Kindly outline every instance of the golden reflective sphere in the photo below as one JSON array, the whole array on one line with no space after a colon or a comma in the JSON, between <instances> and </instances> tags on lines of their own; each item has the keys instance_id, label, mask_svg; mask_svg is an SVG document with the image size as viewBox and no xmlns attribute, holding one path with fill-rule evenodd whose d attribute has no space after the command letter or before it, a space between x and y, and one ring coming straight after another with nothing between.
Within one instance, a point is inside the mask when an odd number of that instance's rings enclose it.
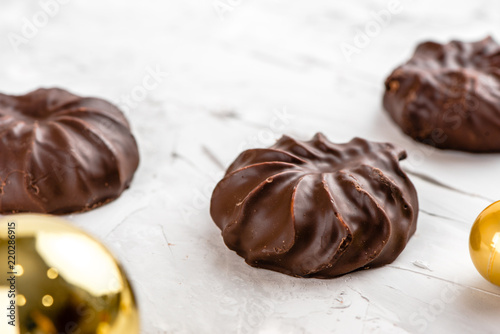
<instances>
[{"instance_id":1,"label":"golden reflective sphere","mask_svg":"<svg viewBox=\"0 0 500 334\"><path fill-rule=\"evenodd\" d=\"M471 229L469 244L470 255L476 268L482 276L492 283L500 286L500 201L497 201L486 208L477 218Z\"/></svg>"},{"instance_id":2,"label":"golden reflective sphere","mask_svg":"<svg viewBox=\"0 0 500 334\"><path fill-rule=\"evenodd\" d=\"M77 334L139 334L139 318L133 291L121 267L107 249L92 237L62 220L53 216L33 214L20 214L0 218L0 333L47 334L72 333Z\"/></svg>"}]
</instances>

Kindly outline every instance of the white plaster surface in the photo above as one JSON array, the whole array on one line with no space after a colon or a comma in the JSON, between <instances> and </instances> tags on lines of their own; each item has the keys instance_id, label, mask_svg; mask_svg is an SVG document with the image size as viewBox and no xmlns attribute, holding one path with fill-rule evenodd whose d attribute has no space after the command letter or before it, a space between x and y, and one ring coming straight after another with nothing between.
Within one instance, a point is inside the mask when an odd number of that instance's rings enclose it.
<instances>
[{"instance_id":1,"label":"white plaster surface","mask_svg":"<svg viewBox=\"0 0 500 334\"><path fill-rule=\"evenodd\" d=\"M353 45L356 32L372 24L372 13L388 8L389 1L197 0L90 1L66 0L58 7L52 7L52 15L24 40L16 50L9 41L43 9L38 1L0 1L0 91L19 94L41 87L60 86L81 95L102 97L123 105L125 96L138 91L151 69L162 72L157 86L126 111L141 149L141 163L132 185L118 200L93 212L65 217L103 241L123 263L135 288L141 311L143 333L499 333L500 289L485 281L475 270L468 255L468 236L472 222L482 209L499 197L500 155L479 155L431 150L406 138L382 111L383 79L412 53L417 42L431 39L443 42L452 39L477 40L490 34L499 39L500 2L493 0L459 1L404 1L400 13L391 16L389 23L348 61L341 51L342 42ZM421 207L417 232L399 258L393 264L328 280L300 279L250 267L226 247L208 212L210 193L225 168L243 148L268 146L283 133L307 140L319 130L333 141L344 142L355 136L381 141L395 142L406 148L410 157L404 164L417 188Z\"/></svg>"}]
</instances>

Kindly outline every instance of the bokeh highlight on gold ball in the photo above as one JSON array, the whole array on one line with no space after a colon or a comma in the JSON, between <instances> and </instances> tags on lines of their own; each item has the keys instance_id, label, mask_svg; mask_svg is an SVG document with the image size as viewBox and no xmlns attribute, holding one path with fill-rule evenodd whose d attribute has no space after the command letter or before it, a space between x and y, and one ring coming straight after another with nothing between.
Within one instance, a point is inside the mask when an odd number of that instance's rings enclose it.
<instances>
[{"instance_id":1,"label":"bokeh highlight on gold ball","mask_svg":"<svg viewBox=\"0 0 500 334\"><path fill-rule=\"evenodd\" d=\"M500 286L500 200L489 206L478 216L471 229L469 243L469 247L471 258L476 268L481 275L493 284Z\"/></svg>"},{"instance_id":2,"label":"bokeh highlight on gold ball","mask_svg":"<svg viewBox=\"0 0 500 334\"><path fill-rule=\"evenodd\" d=\"M120 265L106 248L92 237L59 218L47 215L21 214L0 218L0 310L0 334L51 334L68 333L91 334L139 334L139 317L134 295L129 282ZM13 296L11 286L15 284L15 291ZM15 326L8 324L13 318Z\"/></svg>"}]
</instances>

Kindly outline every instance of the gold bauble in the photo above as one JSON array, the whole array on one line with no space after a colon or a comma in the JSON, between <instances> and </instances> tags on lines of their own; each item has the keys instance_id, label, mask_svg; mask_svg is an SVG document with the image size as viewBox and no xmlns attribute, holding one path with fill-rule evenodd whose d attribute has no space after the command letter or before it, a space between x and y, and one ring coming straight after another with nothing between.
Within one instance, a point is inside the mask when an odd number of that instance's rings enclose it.
<instances>
[{"instance_id":1,"label":"gold bauble","mask_svg":"<svg viewBox=\"0 0 500 334\"><path fill-rule=\"evenodd\" d=\"M0 218L0 334L57 334L62 333L95 334L139 334L139 318L134 295L128 280L119 264L107 249L92 237L59 218L47 215L29 214L20 214Z\"/></svg>"},{"instance_id":2,"label":"gold bauble","mask_svg":"<svg viewBox=\"0 0 500 334\"><path fill-rule=\"evenodd\" d=\"M500 286L500 200L489 206L479 215L474 223L470 233L469 247L471 258L478 272L487 280L496 285Z\"/></svg>"}]
</instances>

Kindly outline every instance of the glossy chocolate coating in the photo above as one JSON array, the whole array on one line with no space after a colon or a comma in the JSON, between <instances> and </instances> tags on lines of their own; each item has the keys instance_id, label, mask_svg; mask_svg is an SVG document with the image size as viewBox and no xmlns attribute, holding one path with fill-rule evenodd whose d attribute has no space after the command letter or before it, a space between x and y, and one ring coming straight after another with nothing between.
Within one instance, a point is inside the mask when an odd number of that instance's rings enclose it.
<instances>
[{"instance_id":1,"label":"glossy chocolate coating","mask_svg":"<svg viewBox=\"0 0 500 334\"><path fill-rule=\"evenodd\" d=\"M126 119L119 109L104 100L93 98L81 98L62 89L38 89L23 96L0 95L0 212L4 214L18 212L33 212L59 214L86 211L102 205L118 197L129 185L139 162L137 145Z\"/></svg>"},{"instance_id":2,"label":"glossy chocolate coating","mask_svg":"<svg viewBox=\"0 0 500 334\"><path fill-rule=\"evenodd\" d=\"M406 134L418 141L440 148L476 152L500 152L500 46L490 37L489 37L478 42L470 43L455 41L445 44L426 42L419 45L411 59L405 64L395 69L385 82L386 90L383 101L385 109Z\"/></svg>"},{"instance_id":3,"label":"glossy chocolate coating","mask_svg":"<svg viewBox=\"0 0 500 334\"><path fill-rule=\"evenodd\" d=\"M316 134L312 140L303 142L284 135L274 146L267 149L253 149L243 152L228 169L226 175L218 184L213 193L211 203L211 216L221 230L225 244L244 258L249 265L273 270L294 276L324 278L330 278L363 268L380 266L391 262L400 254L415 231L418 211L418 199L414 187L399 165L399 160L406 158L406 152L390 144L371 142L358 138L344 144L332 144L321 134Z\"/></svg>"}]
</instances>

